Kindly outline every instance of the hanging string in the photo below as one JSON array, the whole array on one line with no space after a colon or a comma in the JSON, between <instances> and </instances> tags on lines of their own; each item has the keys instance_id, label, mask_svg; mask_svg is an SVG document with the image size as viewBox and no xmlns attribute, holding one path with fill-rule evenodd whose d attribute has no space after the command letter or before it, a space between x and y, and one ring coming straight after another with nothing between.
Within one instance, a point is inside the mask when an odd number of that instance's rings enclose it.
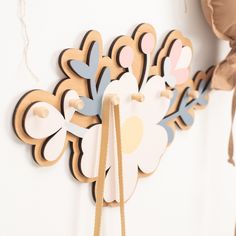
<instances>
[{"instance_id":1,"label":"hanging string","mask_svg":"<svg viewBox=\"0 0 236 236\"><path fill-rule=\"evenodd\" d=\"M102 127L100 155L99 166L97 183L96 200L96 210L95 215L94 232L94 236L101 236L102 207L103 208L104 187L106 171L106 165L108 150L109 133L110 121L110 114L112 109L114 113L115 124L117 147L118 169L119 186L120 202L120 209L121 231L121 235L124 236L126 235L125 220L124 197L123 175L122 158L121 136L120 123L120 114L119 101L117 105L112 104L112 94L104 98L102 115L103 119Z\"/></svg>"},{"instance_id":2,"label":"hanging string","mask_svg":"<svg viewBox=\"0 0 236 236\"><path fill-rule=\"evenodd\" d=\"M187 0L184 0L184 12L187 13L188 11L188 9Z\"/></svg>"},{"instance_id":3,"label":"hanging string","mask_svg":"<svg viewBox=\"0 0 236 236\"><path fill-rule=\"evenodd\" d=\"M25 65L27 70L33 78L37 81L39 81L39 79L36 75L32 70L29 64L28 59L29 50L30 44L30 40L29 35L25 18L26 16L26 1L24 0L19 0L19 13L18 17L21 24L22 29L22 33L25 43L24 42L23 56Z\"/></svg>"}]
</instances>

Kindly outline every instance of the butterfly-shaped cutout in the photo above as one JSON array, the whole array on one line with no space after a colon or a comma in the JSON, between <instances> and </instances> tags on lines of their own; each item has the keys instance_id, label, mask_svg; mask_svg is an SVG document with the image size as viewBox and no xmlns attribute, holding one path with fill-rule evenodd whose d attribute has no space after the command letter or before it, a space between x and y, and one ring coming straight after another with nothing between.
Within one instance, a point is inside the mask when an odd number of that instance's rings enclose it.
<instances>
[{"instance_id":1,"label":"butterfly-shaped cutout","mask_svg":"<svg viewBox=\"0 0 236 236\"><path fill-rule=\"evenodd\" d=\"M171 87L175 87L176 85L180 85L184 83L188 80L190 72L190 70L189 69L192 57L192 49L188 46L184 46L181 41L181 40L178 39L173 42L169 54L164 60L164 67L163 65L164 73L164 77L167 84Z\"/></svg>"},{"instance_id":2,"label":"butterfly-shaped cutout","mask_svg":"<svg viewBox=\"0 0 236 236\"><path fill-rule=\"evenodd\" d=\"M75 108L70 105L70 101L74 100L79 99L77 92L73 90L67 90L62 98L61 104L62 106L62 113L52 105L46 102L37 102L33 104L29 107L26 112L25 117L23 124L26 132L29 136L35 139L46 139L43 146L41 151L44 158L48 161L53 161L59 158L62 154L64 150L66 143L67 131L78 137L82 137L87 130L71 123L70 122L76 110ZM47 117L41 117L35 114L35 109L39 108L43 108L47 110Z\"/></svg>"}]
</instances>

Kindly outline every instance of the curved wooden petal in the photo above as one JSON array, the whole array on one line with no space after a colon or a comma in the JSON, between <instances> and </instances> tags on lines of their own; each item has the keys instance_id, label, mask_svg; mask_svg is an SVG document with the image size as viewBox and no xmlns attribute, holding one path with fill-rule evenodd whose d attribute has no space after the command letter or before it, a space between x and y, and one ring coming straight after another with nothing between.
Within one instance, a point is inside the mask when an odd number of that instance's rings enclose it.
<instances>
[{"instance_id":1,"label":"curved wooden petal","mask_svg":"<svg viewBox=\"0 0 236 236\"><path fill-rule=\"evenodd\" d=\"M138 167L135 159L132 159L132 157L124 157L126 156L122 157L126 160L123 161L123 179L124 199L126 201L128 201L131 197L135 190L138 179ZM108 171L108 172L106 176L104 190L104 200L108 203L116 202L120 203L119 187L119 183L117 170L117 166L113 165Z\"/></svg>"},{"instance_id":2,"label":"curved wooden petal","mask_svg":"<svg viewBox=\"0 0 236 236\"><path fill-rule=\"evenodd\" d=\"M186 46L182 48L180 56L176 65L175 68L176 69L188 68L191 62L192 56L192 51L190 47Z\"/></svg>"},{"instance_id":3,"label":"curved wooden petal","mask_svg":"<svg viewBox=\"0 0 236 236\"><path fill-rule=\"evenodd\" d=\"M63 127L64 123L64 118L60 112L53 106L48 103L44 102L37 102L32 105L27 112L26 111L24 122L23 120L23 125L26 132L30 137L37 139L43 139L48 137L56 132L61 128ZM38 108L43 108L48 110L48 116L43 118L36 115L35 114L35 109Z\"/></svg>"},{"instance_id":4,"label":"curved wooden petal","mask_svg":"<svg viewBox=\"0 0 236 236\"><path fill-rule=\"evenodd\" d=\"M160 161L161 157L165 151L167 147L168 143L168 135L166 131L162 126L158 125L157 125L153 127L152 126L148 127L146 127L144 134L143 140L137 152L138 152L138 162L139 168L142 172L146 174L150 174L155 171Z\"/></svg>"},{"instance_id":5,"label":"curved wooden petal","mask_svg":"<svg viewBox=\"0 0 236 236\"><path fill-rule=\"evenodd\" d=\"M42 151L43 155L44 158L49 161L53 161L57 159L61 154L64 149L65 142L66 138L66 133L67 133L65 128L62 128L54 135L49 139L45 143Z\"/></svg>"},{"instance_id":6,"label":"curved wooden petal","mask_svg":"<svg viewBox=\"0 0 236 236\"><path fill-rule=\"evenodd\" d=\"M169 56L171 61L172 67L173 68L175 68L178 62L179 58L181 54L182 48L182 42L179 40L175 40L171 48L171 49Z\"/></svg>"}]
</instances>

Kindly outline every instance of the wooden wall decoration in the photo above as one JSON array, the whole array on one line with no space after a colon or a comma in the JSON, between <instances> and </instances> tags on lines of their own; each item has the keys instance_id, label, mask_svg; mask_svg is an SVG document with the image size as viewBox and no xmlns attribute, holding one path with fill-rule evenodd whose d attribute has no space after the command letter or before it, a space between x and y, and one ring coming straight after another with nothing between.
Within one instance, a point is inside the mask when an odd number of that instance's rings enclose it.
<instances>
[{"instance_id":1,"label":"wooden wall decoration","mask_svg":"<svg viewBox=\"0 0 236 236\"><path fill-rule=\"evenodd\" d=\"M103 123L102 111L104 96L115 93L119 98L120 108L121 136L123 160L123 170L124 200L127 201L133 194L139 177L143 177L152 174L156 169L163 154L174 138L175 131L179 129L184 130L189 128L193 123L195 110L206 107L208 100L208 90L213 70L211 67L207 72L199 71L192 79L190 75L190 69L193 52L191 42L178 31L171 31L167 36L160 50L155 55L155 47L157 38L154 28L148 24L141 24L134 31L133 36L120 36L112 44L108 56L103 56L103 46L100 34L95 31L89 31L85 36L79 49L70 48L63 51L59 59L59 64L66 77L57 84L53 93L41 90L33 90L27 93L21 98L16 106L13 118L13 124L16 135L24 142L32 146L33 158L41 166L51 166L59 160L68 146L71 150L70 165L71 172L76 179L85 183L92 183L95 197L96 183L98 176L99 157L101 138L101 131ZM104 186L104 202L108 205L119 205L119 199L116 152L116 140L114 129L110 127L109 131L108 154L106 168L106 174ZM113 114L109 119L113 121Z\"/></svg>"}]
</instances>

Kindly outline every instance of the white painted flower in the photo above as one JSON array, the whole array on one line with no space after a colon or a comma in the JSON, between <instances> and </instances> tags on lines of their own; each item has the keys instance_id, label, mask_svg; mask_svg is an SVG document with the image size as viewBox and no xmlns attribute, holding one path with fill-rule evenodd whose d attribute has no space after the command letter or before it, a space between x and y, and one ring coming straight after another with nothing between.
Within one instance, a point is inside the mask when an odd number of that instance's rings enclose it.
<instances>
[{"instance_id":1,"label":"white painted flower","mask_svg":"<svg viewBox=\"0 0 236 236\"><path fill-rule=\"evenodd\" d=\"M120 110L121 128L122 142L123 164L124 197L126 201L131 197L135 189L138 178L138 172L140 171L145 174L151 174L157 167L161 157L167 147L168 141L167 133L163 127L157 124L161 121L168 111L170 100L165 97L161 96L161 92L166 89L164 79L157 76L152 77L147 83L143 85L141 91L145 98L143 102L138 102L131 99L131 95L139 92L138 84L136 79L131 73L127 72L121 78L110 83L106 89L104 95L109 94L117 94L120 99ZM89 178L96 178L98 175L98 171L101 137L102 124L98 124L91 127L84 136L81 145L82 150L81 169L83 175ZM119 201L118 169L117 164L116 145L114 125L114 118L110 116L111 126L109 132L109 137L108 154L106 166L107 173L105 181L104 200L107 202Z\"/></svg>"}]
</instances>

